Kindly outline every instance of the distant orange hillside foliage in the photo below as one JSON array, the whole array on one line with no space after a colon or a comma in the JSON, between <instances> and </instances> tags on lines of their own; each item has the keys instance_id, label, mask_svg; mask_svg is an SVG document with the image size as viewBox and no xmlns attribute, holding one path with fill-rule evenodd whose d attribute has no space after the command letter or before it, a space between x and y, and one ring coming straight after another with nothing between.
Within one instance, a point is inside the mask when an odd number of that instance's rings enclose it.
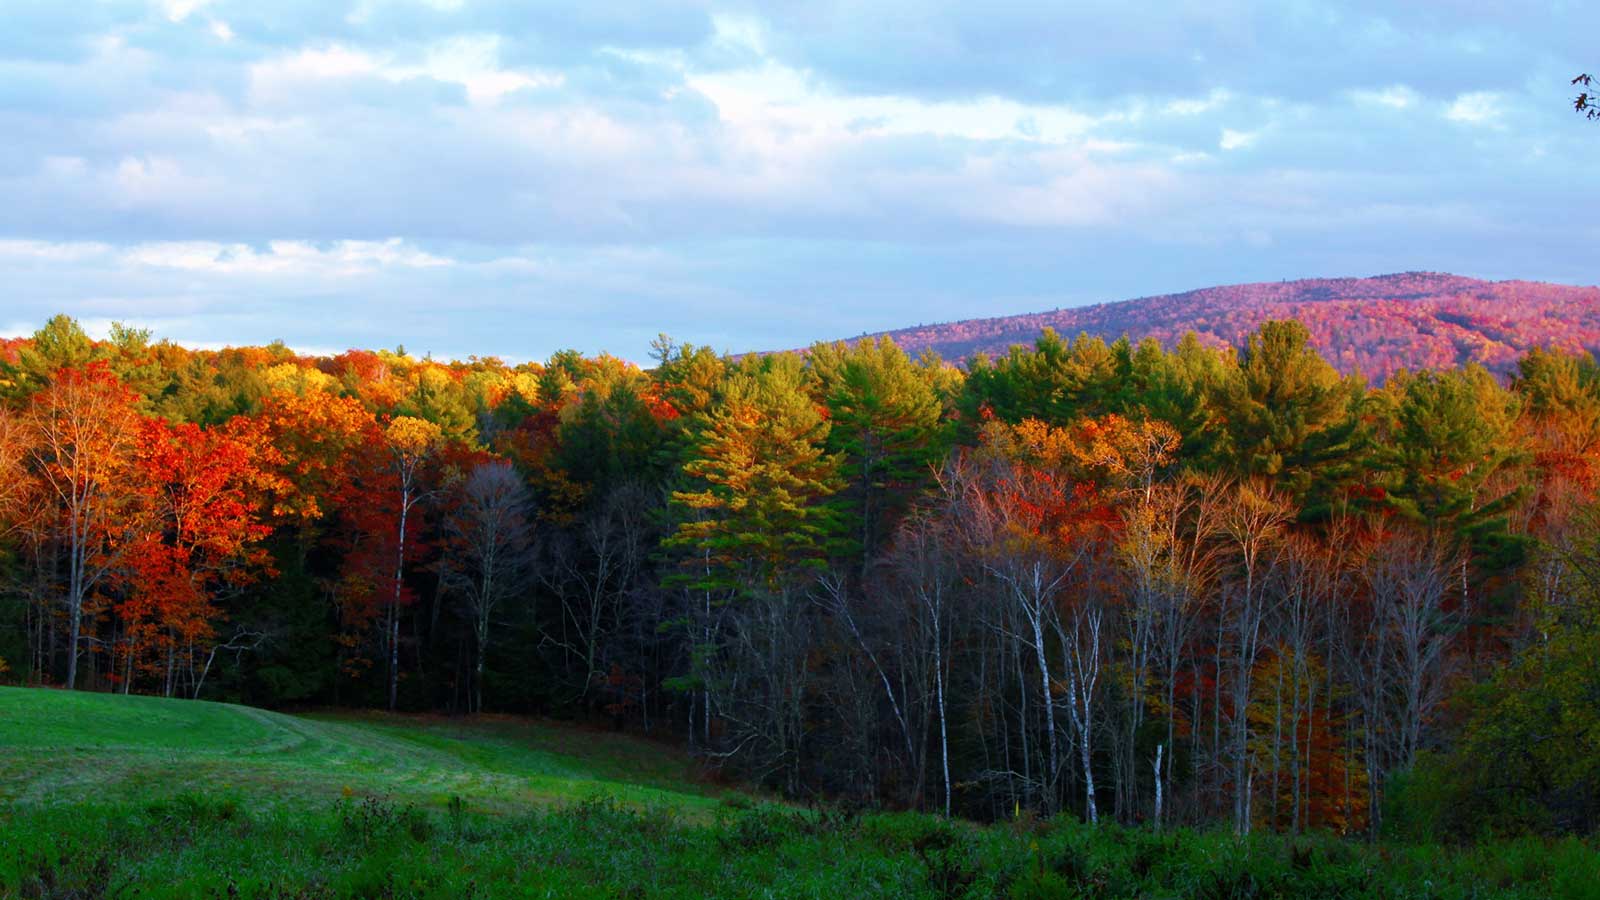
<instances>
[{"instance_id":1,"label":"distant orange hillside foliage","mask_svg":"<svg viewBox=\"0 0 1600 900\"><path fill-rule=\"evenodd\" d=\"M1318 349L1344 372L1359 371L1378 382L1402 368L1452 368L1474 361L1496 372L1508 372L1523 353L1536 346L1593 352L1600 349L1600 288L1522 281L1492 282L1439 273L1414 272L1366 278L1318 279L1225 286L1054 311L923 326L886 332L896 343L914 354L930 347L948 360L962 360L981 352L999 356L1016 343L1031 343L1046 326L1070 338L1083 332L1110 340L1126 335L1135 340L1152 336L1170 346L1192 329L1207 344L1236 346L1264 320L1294 318L1306 324Z\"/></svg>"}]
</instances>

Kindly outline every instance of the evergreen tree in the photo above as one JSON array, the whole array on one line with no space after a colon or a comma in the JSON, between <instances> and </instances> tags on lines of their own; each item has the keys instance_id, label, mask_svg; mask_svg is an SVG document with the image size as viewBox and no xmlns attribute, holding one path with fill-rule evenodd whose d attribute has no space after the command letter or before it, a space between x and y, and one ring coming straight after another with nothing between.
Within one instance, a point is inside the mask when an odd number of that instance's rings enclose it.
<instances>
[{"instance_id":1,"label":"evergreen tree","mask_svg":"<svg viewBox=\"0 0 1600 900\"><path fill-rule=\"evenodd\" d=\"M795 575L820 568L837 546L837 512L824 502L839 490L839 458L825 451L830 424L805 393L799 361L794 356L747 360L729 378L723 400L691 428L695 456L681 468L687 488L673 493L673 504L687 515L667 544L707 560L697 586L732 589L744 593L776 588Z\"/></svg>"},{"instance_id":2,"label":"evergreen tree","mask_svg":"<svg viewBox=\"0 0 1600 900\"><path fill-rule=\"evenodd\" d=\"M995 361L979 354L969 367L968 390L964 405L969 423L975 423L980 410L987 409L998 418L1013 423L1030 417L1054 424L1064 424L1082 416L1096 416L1121 410L1124 400L1119 374L1127 369L1128 346L1123 342L1121 354L1098 337L1082 334L1070 343L1050 328L1045 328L1032 349L1015 345L1007 355Z\"/></svg>"},{"instance_id":3,"label":"evergreen tree","mask_svg":"<svg viewBox=\"0 0 1600 900\"><path fill-rule=\"evenodd\" d=\"M1498 568L1515 563L1520 558L1523 542L1509 533L1507 514L1524 492L1523 485L1506 483L1501 476L1524 459L1511 435L1521 407L1518 397L1505 389L1483 368L1473 365L1449 372L1400 373L1379 397L1378 404L1387 407L1386 435L1373 459L1386 476L1387 506L1448 538L1459 550L1480 556L1480 563Z\"/></svg>"},{"instance_id":4,"label":"evergreen tree","mask_svg":"<svg viewBox=\"0 0 1600 900\"><path fill-rule=\"evenodd\" d=\"M942 407L930 377L887 337L876 340L864 339L852 348L842 344L818 344L810 352L810 371L816 383L816 392L829 411L828 449L841 458L845 487L837 497L858 554L864 564L876 555L895 518L919 489L930 481L933 467L946 450L946 431L941 422Z\"/></svg>"},{"instance_id":5,"label":"evergreen tree","mask_svg":"<svg viewBox=\"0 0 1600 900\"><path fill-rule=\"evenodd\" d=\"M1278 489L1287 491L1296 504L1304 507L1310 494L1323 501L1333 493L1332 484L1348 475L1357 436L1357 407L1363 388L1356 378L1343 378L1309 344L1309 331L1297 321L1268 321L1248 338L1236 368L1222 385L1215 400L1221 409L1228 446L1222 448L1238 476L1268 478Z\"/></svg>"}]
</instances>

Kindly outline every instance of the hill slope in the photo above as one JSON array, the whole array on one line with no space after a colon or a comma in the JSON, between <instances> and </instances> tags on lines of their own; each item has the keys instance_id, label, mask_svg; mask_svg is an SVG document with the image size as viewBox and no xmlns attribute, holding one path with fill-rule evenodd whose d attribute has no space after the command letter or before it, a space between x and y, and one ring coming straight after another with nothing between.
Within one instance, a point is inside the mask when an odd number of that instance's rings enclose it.
<instances>
[{"instance_id":1,"label":"hill slope","mask_svg":"<svg viewBox=\"0 0 1600 900\"><path fill-rule=\"evenodd\" d=\"M515 813L553 803L598 797L691 809L714 807L713 792L690 783L691 763L682 753L624 736L511 718L451 719L378 715L305 718L233 704L0 687L0 805L146 799L192 790L217 791L267 800L333 801L346 794L382 796L422 804L442 804L457 795L475 808Z\"/></svg>"},{"instance_id":2,"label":"hill slope","mask_svg":"<svg viewBox=\"0 0 1600 900\"><path fill-rule=\"evenodd\" d=\"M1519 281L1491 282L1438 273L1405 273L1367 278L1321 279L1225 286L1054 311L907 328L885 333L912 354L931 348L950 360L965 359L979 352L1002 355L1012 344L1031 343L1043 328L1050 327L1071 338L1082 332L1112 340L1125 334L1136 340L1151 336L1169 345L1192 329L1207 344L1235 346L1265 319L1297 318L1308 326L1318 349L1340 369L1383 380L1399 368L1452 367L1475 361L1497 372L1509 371L1519 356L1537 345L1593 352L1600 348L1600 288Z\"/></svg>"}]
</instances>

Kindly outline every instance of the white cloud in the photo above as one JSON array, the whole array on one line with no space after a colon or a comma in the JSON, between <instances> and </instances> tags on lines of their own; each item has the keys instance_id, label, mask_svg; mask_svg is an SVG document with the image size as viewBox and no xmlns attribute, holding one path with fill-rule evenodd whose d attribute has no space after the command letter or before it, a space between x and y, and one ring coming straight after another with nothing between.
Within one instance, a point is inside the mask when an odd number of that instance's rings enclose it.
<instances>
[{"instance_id":1,"label":"white cloud","mask_svg":"<svg viewBox=\"0 0 1600 900\"><path fill-rule=\"evenodd\" d=\"M173 197L189 180L180 161L167 157L125 157L117 164L112 184L121 200L128 205L141 205L148 201Z\"/></svg>"},{"instance_id":2,"label":"white cloud","mask_svg":"<svg viewBox=\"0 0 1600 900\"><path fill-rule=\"evenodd\" d=\"M462 85L473 103L494 103L507 93L526 88L543 88L559 86L564 80L560 73L528 73L500 68L500 38L494 34L452 38L438 43L429 49L423 63L417 67L396 66L385 71L385 77L395 80L421 75Z\"/></svg>"},{"instance_id":3,"label":"white cloud","mask_svg":"<svg viewBox=\"0 0 1600 900\"><path fill-rule=\"evenodd\" d=\"M752 16L743 16L724 13L716 13L711 16L714 32L713 43L721 48L748 51L762 57L768 56L766 28L761 20Z\"/></svg>"},{"instance_id":4,"label":"white cloud","mask_svg":"<svg viewBox=\"0 0 1600 900\"><path fill-rule=\"evenodd\" d=\"M334 44L321 48L308 48L251 66L250 75L253 84L265 83L274 85L286 82L292 83L310 79L329 79L379 73L382 63L375 57L365 52L341 45Z\"/></svg>"},{"instance_id":5,"label":"white cloud","mask_svg":"<svg viewBox=\"0 0 1600 900\"><path fill-rule=\"evenodd\" d=\"M454 265L454 260L424 251L398 238L383 241L339 241L325 247L302 241L272 241L263 252L247 244L226 244L214 242L157 242L138 245L121 254L122 262L137 266L177 269L228 275L350 276L370 273L381 268L434 268Z\"/></svg>"},{"instance_id":6,"label":"white cloud","mask_svg":"<svg viewBox=\"0 0 1600 900\"><path fill-rule=\"evenodd\" d=\"M473 104L494 104L508 93L527 88L558 87L565 79L560 73L516 70L502 67L499 61L501 37L494 35L461 35L434 42L409 59L393 54L376 54L342 44L308 47L251 65L249 75L252 92L258 100L293 103L314 95L323 81L368 77L398 84L412 79L427 78L461 86Z\"/></svg>"},{"instance_id":7,"label":"white cloud","mask_svg":"<svg viewBox=\"0 0 1600 900\"><path fill-rule=\"evenodd\" d=\"M1248 132L1225 128L1221 132L1218 147L1222 150L1227 151L1250 148L1259 138L1260 132Z\"/></svg>"},{"instance_id":8,"label":"white cloud","mask_svg":"<svg viewBox=\"0 0 1600 900\"><path fill-rule=\"evenodd\" d=\"M221 275L296 276L350 276L390 270L445 268L461 264L454 258L429 252L401 238L379 241L343 240L323 244L294 240L274 240L259 248L250 244L207 241L149 241L121 248L103 242L0 239L0 264L40 263L45 264L89 263L109 266L180 270Z\"/></svg>"},{"instance_id":9,"label":"white cloud","mask_svg":"<svg viewBox=\"0 0 1600 900\"><path fill-rule=\"evenodd\" d=\"M175 23L180 23L196 12L209 5L212 0L159 0L158 5L169 20Z\"/></svg>"},{"instance_id":10,"label":"white cloud","mask_svg":"<svg viewBox=\"0 0 1600 900\"><path fill-rule=\"evenodd\" d=\"M1377 90L1364 89L1351 91L1350 95L1357 103L1399 110L1409 108L1421 101L1416 91L1405 85L1393 85Z\"/></svg>"},{"instance_id":11,"label":"white cloud","mask_svg":"<svg viewBox=\"0 0 1600 900\"><path fill-rule=\"evenodd\" d=\"M1158 165L1111 165L1099 163L1073 151L1059 151L1044 156L1051 173L1042 183L1012 184L992 163L972 163L965 183L982 187L969 192L954 178L929 179L923 191L905 194L923 193L948 216L963 216L1004 225L1049 228L1109 226L1147 216L1183 191L1176 174Z\"/></svg>"},{"instance_id":12,"label":"white cloud","mask_svg":"<svg viewBox=\"0 0 1600 900\"><path fill-rule=\"evenodd\" d=\"M1495 92L1473 92L1459 95L1446 110L1445 117L1451 121L1467 125L1490 126L1498 125L1504 113L1502 95Z\"/></svg>"},{"instance_id":13,"label":"white cloud","mask_svg":"<svg viewBox=\"0 0 1600 900\"><path fill-rule=\"evenodd\" d=\"M1078 143L1102 124L1127 120L1128 113L1087 114L1064 104L1031 104L992 95L965 100L929 101L905 96L840 94L819 85L806 73L770 61L759 68L686 74L686 85L711 101L744 145L783 153L801 146L821 151L838 144L873 137L912 137L955 138L979 142L1021 140L1045 144Z\"/></svg>"}]
</instances>

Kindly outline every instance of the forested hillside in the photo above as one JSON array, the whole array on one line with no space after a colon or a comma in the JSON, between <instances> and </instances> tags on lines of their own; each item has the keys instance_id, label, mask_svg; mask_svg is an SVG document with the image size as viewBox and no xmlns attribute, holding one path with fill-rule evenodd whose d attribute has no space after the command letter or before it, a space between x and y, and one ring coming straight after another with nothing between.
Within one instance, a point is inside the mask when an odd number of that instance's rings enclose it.
<instances>
[{"instance_id":1,"label":"forested hillside","mask_svg":"<svg viewBox=\"0 0 1600 900\"><path fill-rule=\"evenodd\" d=\"M1046 326L1071 337L1083 332L1111 341L1125 335L1137 340L1151 336L1170 346L1192 329L1209 347L1234 345L1267 320L1293 318L1308 326L1313 346L1339 370L1382 381L1401 368L1448 368L1477 363L1500 375L1511 373L1520 357L1534 347L1553 347L1576 352L1600 349L1600 288L1517 281L1490 282L1438 273L1407 273L1368 278L1318 279L1227 286L1047 312L928 325L885 333L911 354L929 348L954 361L979 353L1004 354L1012 344L1031 344Z\"/></svg>"},{"instance_id":2,"label":"forested hillside","mask_svg":"<svg viewBox=\"0 0 1600 900\"><path fill-rule=\"evenodd\" d=\"M330 705L441 712L518 711L575 718L682 742L706 764L786 794L997 819L1032 811L1130 823L1227 823L1236 830L1395 832L1429 839L1491 832L1593 832L1600 816L1600 517L1600 369L1590 356L1533 349L1505 378L1476 365L1397 375L1378 388L1337 372L1296 321L1266 321L1235 347L1057 338L961 369L882 340L735 360L662 338L653 369L563 351L542 364L420 359L384 350L306 358L281 346L193 351L123 327L97 343L64 316L0 351L0 676L18 683L291 706Z\"/></svg>"}]
</instances>

